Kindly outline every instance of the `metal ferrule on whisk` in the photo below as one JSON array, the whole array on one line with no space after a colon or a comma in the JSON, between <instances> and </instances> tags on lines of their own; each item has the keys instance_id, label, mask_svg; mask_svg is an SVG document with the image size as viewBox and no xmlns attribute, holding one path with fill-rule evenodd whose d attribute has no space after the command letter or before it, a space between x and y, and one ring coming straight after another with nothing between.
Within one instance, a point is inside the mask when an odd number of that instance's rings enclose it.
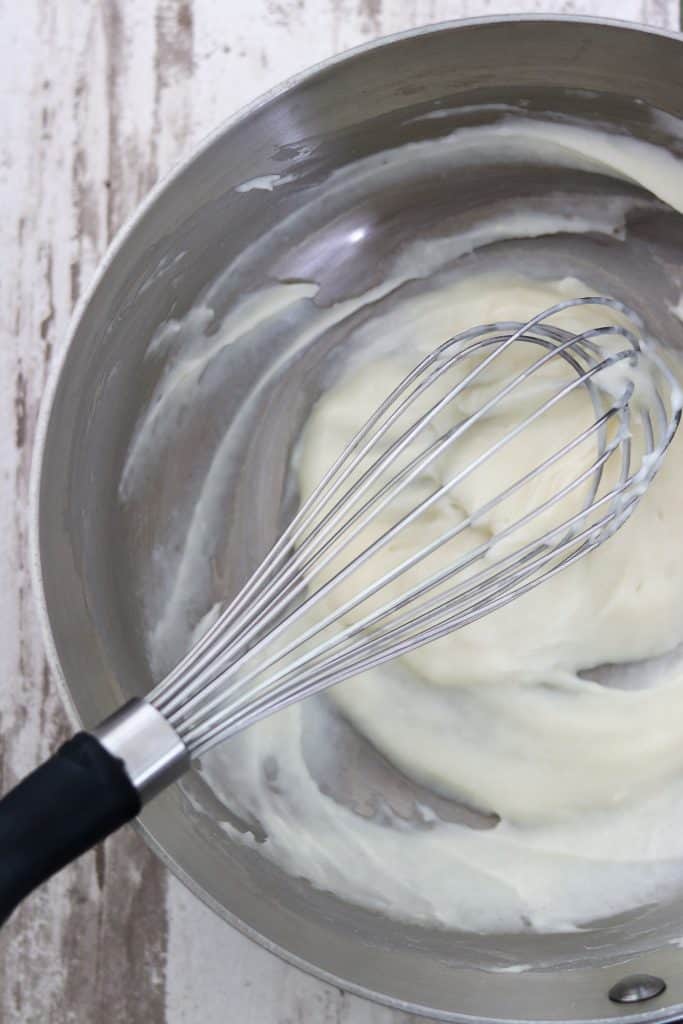
<instances>
[{"instance_id":1,"label":"metal ferrule on whisk","mask_svg":"<svg viewBox=\"0 0 683 1024\"><path fill-rule=\"evenodd\" d=\"M184 773L189 766L190 756L188 749L163 715L146 700L132 699L101 723L92 733L111 755L122 760L129 778L139 793L142 804L146 803Z\"/></svg>"}]
</instances>

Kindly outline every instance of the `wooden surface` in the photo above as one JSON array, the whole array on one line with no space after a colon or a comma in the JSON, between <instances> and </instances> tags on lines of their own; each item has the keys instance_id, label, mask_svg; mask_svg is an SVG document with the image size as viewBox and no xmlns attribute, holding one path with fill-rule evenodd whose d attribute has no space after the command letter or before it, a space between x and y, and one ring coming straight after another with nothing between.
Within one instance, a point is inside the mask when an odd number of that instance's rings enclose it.
<instances>
[{"instance_id":1,"label":"wooden surface","mask_svg":"<svg viewBox=\"0 0 683 1024\"><path fill-rule=\"evenodd\" d=\"M51 355L64 339L71 310L116 230L162 173L232 111L293 72L340 50L385 33L451 18L523 10L618 16L670 28L678 28L679 0L568 0L564 3L479 0L125 0L0 0L0 262L0 477L4 499L0 511L0 787L7 788L67 735L66 721L45 662L33 607L27 564L27 487L36 414ZM290 968L224 925L168 875L129 828L58 877L26 903L0 934L0 1023L5 1024L226 1024L405 1024L411 1018L360 1001Z\"/></svg>"}]
</instances>

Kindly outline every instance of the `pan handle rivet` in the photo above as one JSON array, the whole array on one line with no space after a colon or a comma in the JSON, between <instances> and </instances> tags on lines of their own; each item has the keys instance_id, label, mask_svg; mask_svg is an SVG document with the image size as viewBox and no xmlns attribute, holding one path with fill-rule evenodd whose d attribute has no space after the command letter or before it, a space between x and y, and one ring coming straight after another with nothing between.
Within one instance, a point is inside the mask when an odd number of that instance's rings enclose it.
<instances>
[{"instance_id":1,"label":"pan handle rivet","mask_svg":"<svg viewBox=\"0 0 683 1024\"><path fill-rule=\"evenodd\" d=\"M634 974L622 978L611 987L608 994L610 1000L616 1003L639 1003L659 996L665 991L666 987L664 980L658 977L646 974Z\"/></svg>"}]
</instances>

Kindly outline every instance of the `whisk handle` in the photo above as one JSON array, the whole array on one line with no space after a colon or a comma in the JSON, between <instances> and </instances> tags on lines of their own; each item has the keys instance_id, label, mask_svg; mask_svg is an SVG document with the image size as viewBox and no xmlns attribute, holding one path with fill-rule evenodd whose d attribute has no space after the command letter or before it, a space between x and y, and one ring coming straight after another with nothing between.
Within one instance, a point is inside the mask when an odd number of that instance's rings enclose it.
<instances>
[{"instance_id":1,"label":"whisk handle","mask_svg":"<svg viewBox=\"0 0 683 1024\"><path fill-rule=\"evenodd\" d=\"M41 883L137 815L141 807L141 797L127 774L123 761L109 753L98 739L88 733L80 732L67 742L49 759L25 778L0 801L0 924L4 922L23 899Z\"/></svg>"},{"instance_id":2,"label":"whisk handle","mask_svg":"<svg viewBox=\"0 0 683 1024\"><path fill-rule=\"evenodd\" d=\"M79 732L0 800L0 925L6 920L16 907L33 889L137 815L145 803L181 774L189 764L189 753L171 726L155 708L143 700L132 700L90 733Z\"/></svg>"}]
</instances>

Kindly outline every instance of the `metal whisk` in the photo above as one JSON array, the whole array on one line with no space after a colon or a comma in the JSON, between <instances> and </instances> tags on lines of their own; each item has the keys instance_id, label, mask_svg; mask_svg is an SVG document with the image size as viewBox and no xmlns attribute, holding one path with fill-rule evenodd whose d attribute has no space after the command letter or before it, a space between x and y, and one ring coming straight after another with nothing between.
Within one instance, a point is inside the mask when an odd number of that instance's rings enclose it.
<instances>
[{"instance_id":1,"label":"metal whisk","mask_svg":"<svg viewBox=\"0 0 683 1024\"><path fill-rule=\"evenodd\" d=\"M148 697L190 750L199 754L273 711L458 629L506 604L597 547L627 519L656 472L680 419L679 385L651 345L639 340L640 323L636 315L612 299L586 298L558 304L526 323L499 323L473 328L447 341L420 362L378 408L337 459L240 593L204 636ZM595 419L481 507L328 611L329 598L364 564L548 412L580 388L588 389ZM380 534L339 564L340 556L407 487L449 448L462 442L475 425L560 359L571 377L549 380L548 393L529 414ZM433 553L473 528L514 494L530 490L539 476L593 439L592 462L540 505L530 508L498 534L471 545L437 571L364 614L363 606ZM537 356L457 424L412 451L444 409L481 380L513 345L534 346ZM600 326L576 336L547 322L558 313L576 305L605 306L620 313L630 326ZM580 489L584 494L579 508L551 528L512 547L513 537ZM632 440L638 432L644 448L635 460ZM604 486L606 471L619 463L612 484ZM389 443L387 437L397 424L406 424ZM359 617L342 626L354 611Z\"/></svg>"},{"instance_id":2,"label":"metal whisk","mask_svg":"<svg viewBox=\"0 0 683 1024\"><path fill-rule=\"evenodd\" d=\"M133 700L91 733L80 733L0 802L0 849L8 835L20 854L4 876L0 866L0 921L41 880L139 812L141 805L185 771L193 757L273 712L490 614L594 550L625 522L654 477L681 418L681 391L654 343L644 338L639 317L614 299L589 297L560 303L525 323L504 322L475 327L446 341L424 358L396 387L345 448L242 589L193 648L144 700ZM514 446L581 394L591 417L572 428L568 437L475 505L426 535L417 548L401 552L400 541ZM604 307L618 315L619 325L595 326L575 335L549 321L574 306ZM466 462L443 462L469 444L477 426L486 423L501 426ZM412 503L410 488L439 466L444 478ZM379 552L394 552L394 564L374 576L370 568ZM521 394L536 401L509 422ZM538 487L545 474L558 487L538 497ZM523 350L525 358L508 373L505 360ZM444 424L444 415L456 409L455 421ZM507 507L502 526L491 528Z\"/></svg>"}]
</instances>

